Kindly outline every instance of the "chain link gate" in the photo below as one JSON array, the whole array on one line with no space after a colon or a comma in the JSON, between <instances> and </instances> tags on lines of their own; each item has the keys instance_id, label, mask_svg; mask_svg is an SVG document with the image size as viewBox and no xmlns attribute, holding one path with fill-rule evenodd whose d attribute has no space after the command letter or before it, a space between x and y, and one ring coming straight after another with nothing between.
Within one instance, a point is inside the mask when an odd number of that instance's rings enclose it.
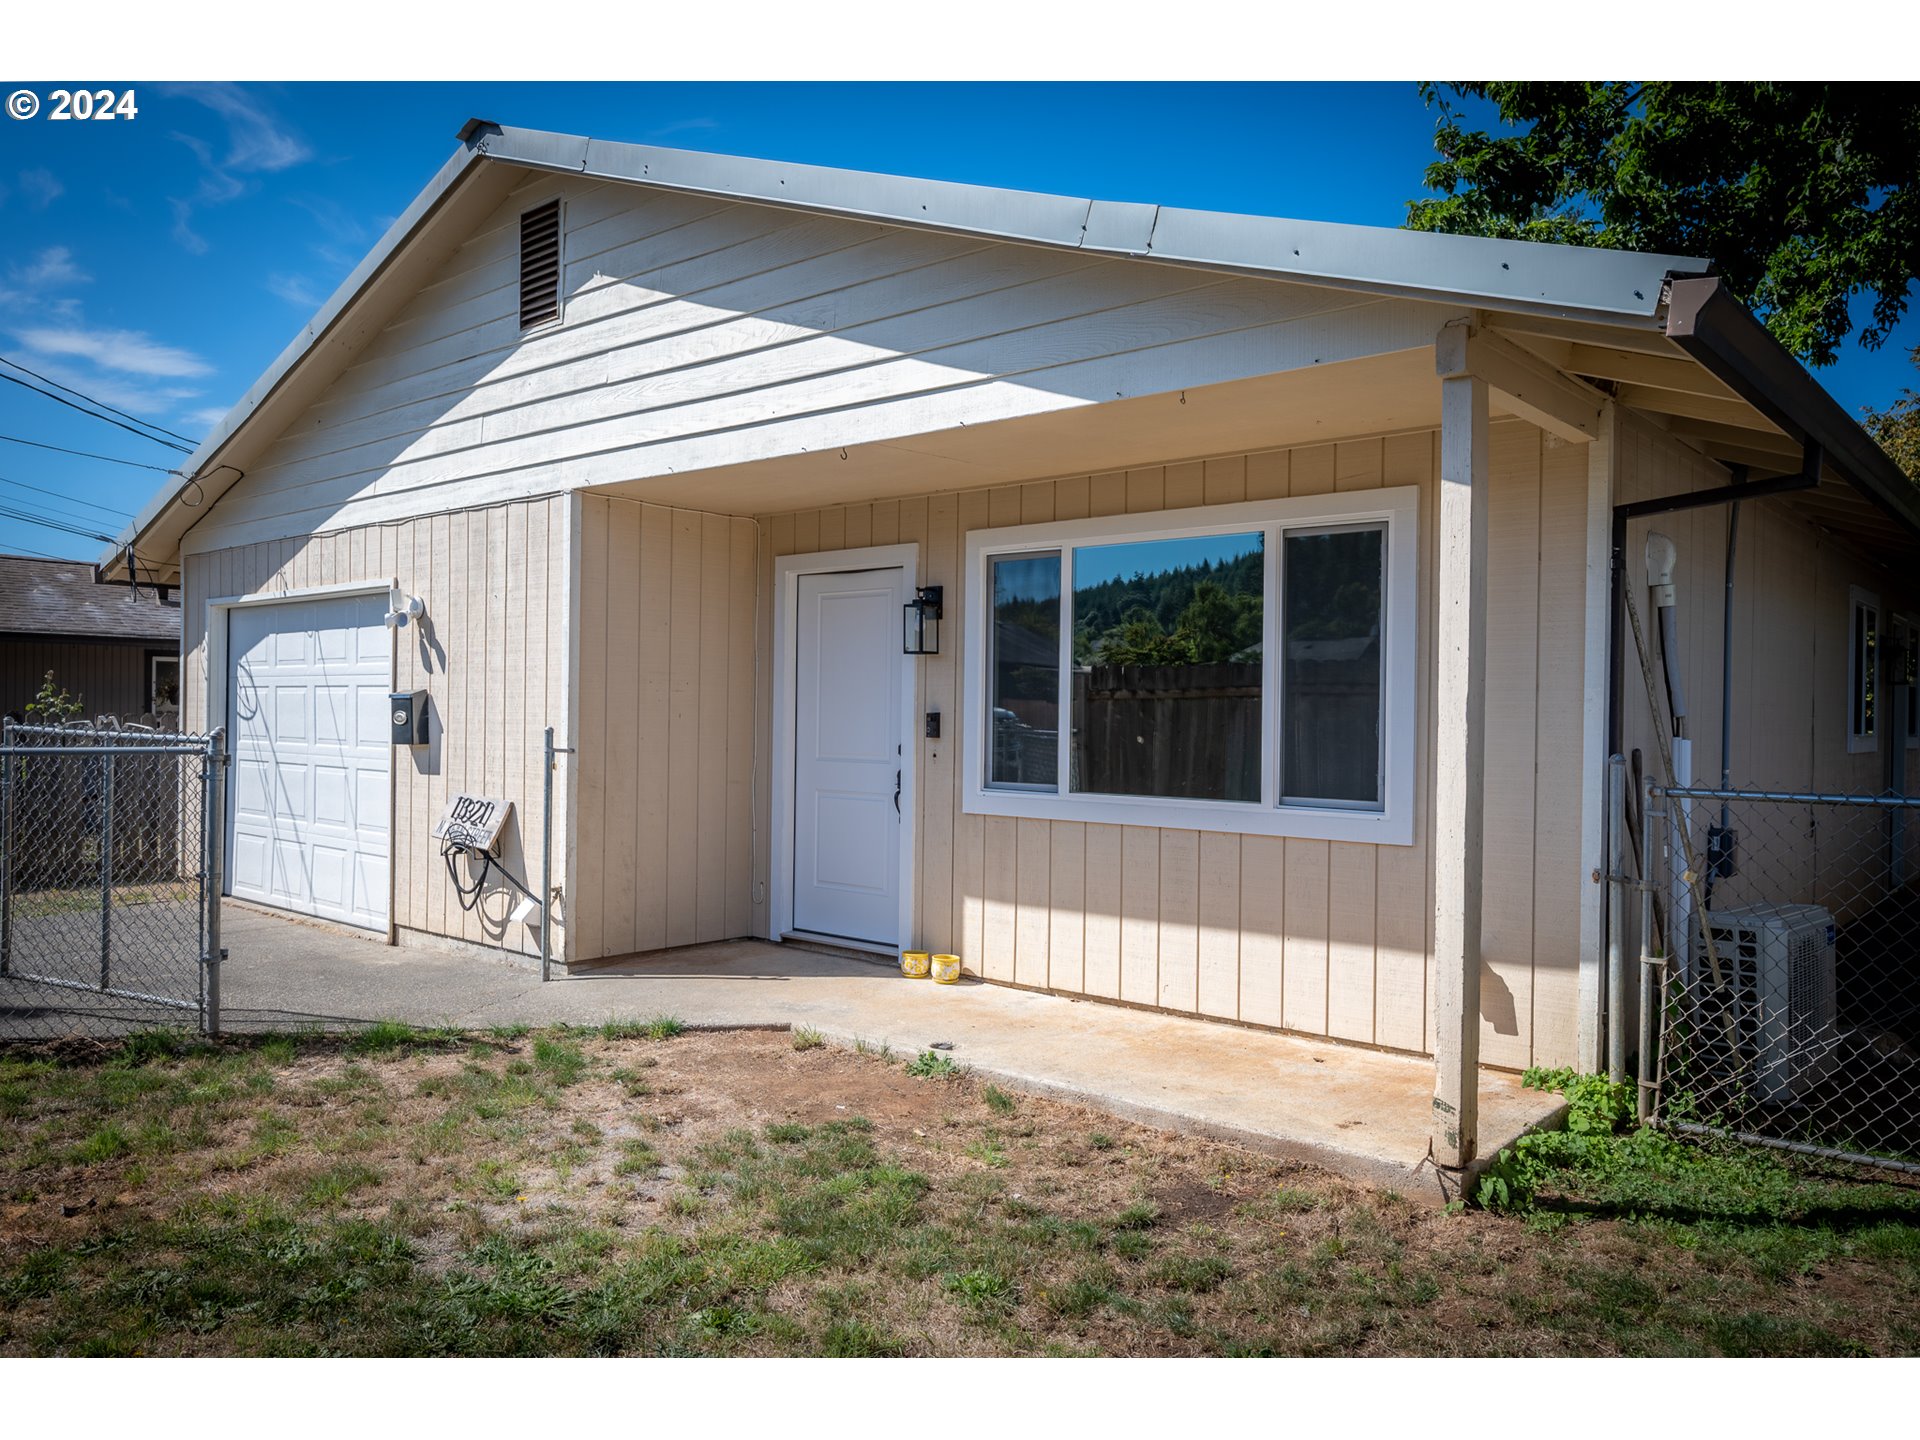
<instances>
[{"instance_id":1,"label":"chain link gate","mask_svg":"<svg viewBox=\"0 0 1920 1440\"><path fill-rule=\"evenodd\" d=\"M205 1034L219 1033L220 907L223 824L224 735L8 723L0 734L0 1041L112 1036L194 1020Z\"/></svg>"},{"instance_id":2,"label":"chain link gate","mask_svg":"<svg viewBox=\"0 0 1920 1440\"><path fill-rule=\"evenodd\" d=\"M1678 1130L1706 1129L1805 1153L1920 1172L1920 798L1650 786L1644 811L1641 922L1644 964L1641 1082L1651 1086L1653 1119Z\"/></svg>"}]
</instances>

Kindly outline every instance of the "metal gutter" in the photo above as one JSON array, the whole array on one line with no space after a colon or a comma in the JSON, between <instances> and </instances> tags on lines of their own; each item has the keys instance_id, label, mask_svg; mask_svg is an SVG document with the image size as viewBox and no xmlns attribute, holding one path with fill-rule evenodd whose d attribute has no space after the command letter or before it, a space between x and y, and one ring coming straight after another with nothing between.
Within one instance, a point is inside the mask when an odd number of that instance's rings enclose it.
<instances>
[{"instance_id":1,"label":"metal gutter","mask_svg":"<svg viewBox=\"0 0 1920 1440\"><path fill-rule=\"evenodd\" d=\"M1731 296L1718 276L1675 278L1668 287L1667 337L1802 445L1816 447L1842 478L1904 527L1910 536L1920 540L1920 490L1747 308Z\"/></svg>"},{"instance_id":2,"label":"metal gutter","mask_svg":"<svg viewBox=\"0 0 1920 1440\"><path fill-rule=\"evenodd\" d=\"M631 144L510 127L475 118L459 132L462 142L490 158L523 166L878 222L1186 265L1212 270L1566 318L1587 318L1657 329L1664 281L1672 273L1705 270L1706 262L1692 258L1114 202Z\"/></svg>"}]
</instances>

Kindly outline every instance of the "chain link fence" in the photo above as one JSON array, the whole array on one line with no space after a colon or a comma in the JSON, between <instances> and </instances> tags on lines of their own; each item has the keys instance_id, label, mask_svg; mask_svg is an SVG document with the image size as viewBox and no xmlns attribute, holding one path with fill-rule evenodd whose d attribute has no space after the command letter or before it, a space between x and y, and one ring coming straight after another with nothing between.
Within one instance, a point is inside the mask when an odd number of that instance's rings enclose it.
<instances>
[{"instance_id":1,"label":"chain link fence","mask_svg":"<svg viewBox=\"0 0 1920 1440\"><path fill-rule=\"evenodd\" d=\"M0 734L0 1041L118 1036L140 1029L195 1024L207 1034L219 1031L221 784L225 760L223 735L198 736L90 725L46 726L8 723Z\"/></svg>"},{"instance_id":2,"label":"chain link fence","mask_svg":"<svg viewBox=\"0 0 1920 1440\"><path fill-rule=\"evenodd\" d=\"M1702 1126L1809 1153L1920 1170L1920 798L1654 787L1647 790L1642 925L1653 1013L1643 1018L1642 1074L1652 1076L1654 1114L1677 1129Z\"/></svg>"}]
</instances>

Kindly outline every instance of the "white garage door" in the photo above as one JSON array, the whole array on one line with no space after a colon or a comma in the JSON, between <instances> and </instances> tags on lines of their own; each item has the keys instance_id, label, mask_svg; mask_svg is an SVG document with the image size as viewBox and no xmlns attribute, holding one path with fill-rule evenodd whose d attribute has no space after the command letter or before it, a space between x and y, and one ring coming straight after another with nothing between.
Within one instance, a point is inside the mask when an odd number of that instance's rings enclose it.
<instances>
[{"instance_id":1,"label":"white garage door","mask_svg":"<svg viewBox=\"0 0 1920 1440\"><path fill-rule=\"evenodd\" d=\"M386 929L389 897L390 634L385 625L386 597L378 595L236 608L229 613L231 776L229 838L230 891L236 897L358 926Z\"/></svg>"}]
</instances>

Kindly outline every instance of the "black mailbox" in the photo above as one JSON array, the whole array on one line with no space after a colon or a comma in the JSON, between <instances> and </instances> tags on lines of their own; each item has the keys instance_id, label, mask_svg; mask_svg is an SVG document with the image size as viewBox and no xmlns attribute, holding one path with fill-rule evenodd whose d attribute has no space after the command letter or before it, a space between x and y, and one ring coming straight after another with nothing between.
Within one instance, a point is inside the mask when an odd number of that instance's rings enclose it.
<instances>
[{"instance_id":1,"label":"black mailbox","mask_svg":"<svg viewBox=\"0 0 1920 1440\"><path fill-rule=\"evenodd\" d=\"M392 744L396 746L424 745L428 743L426 693L423 689L409 692L392 692L390 696L390 723Z\"/></svg>"}]
</instances>

